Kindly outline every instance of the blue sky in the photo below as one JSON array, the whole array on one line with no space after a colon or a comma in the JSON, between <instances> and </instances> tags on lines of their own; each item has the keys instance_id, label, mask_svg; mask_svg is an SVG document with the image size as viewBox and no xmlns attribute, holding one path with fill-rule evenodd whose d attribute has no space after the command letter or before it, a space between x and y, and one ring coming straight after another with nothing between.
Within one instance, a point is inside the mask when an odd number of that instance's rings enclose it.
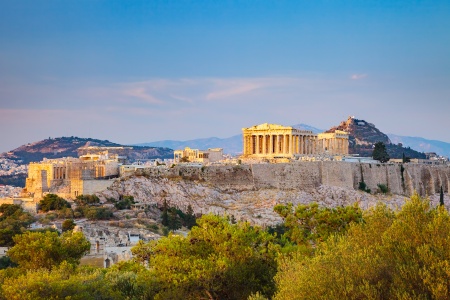
<instances>
[{"instance_id":1,"label":"blue sky","mask_svg":"<svg viewBox=\"0 0 450 300\"><path fill-rule=\"evenodd\" d=\"M255 1L82 1L0 0L0 127L0 151L10 150L22 144L50 137L69 136L93 137L127 144L169 139L183 140L213 136L228 137L239 133L242 128L265 122L287 125L304 123L321 128L330 128L351 115L375 124L382 132L422 137L450 142L450 1L343 1L337 0Z\"/></svg>"}]
</instances>

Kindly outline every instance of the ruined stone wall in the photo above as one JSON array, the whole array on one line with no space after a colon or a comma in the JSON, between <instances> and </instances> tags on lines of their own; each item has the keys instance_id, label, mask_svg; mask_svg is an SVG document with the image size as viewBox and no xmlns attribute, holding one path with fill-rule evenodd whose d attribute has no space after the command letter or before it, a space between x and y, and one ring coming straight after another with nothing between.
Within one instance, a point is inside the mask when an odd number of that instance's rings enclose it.
<instances>
[{"instance_id":1,"label":"ruined stone wall","mask_svg":"<svg viewBox=\"0 0 450 300\"><path fill-rule=\"evenodd\" d=\"M87 195L93 194L105 190L109 187L111 186L114 181L113 179L109 180L85 180L82 182L83 186L82 194Z\"/></svg>"},{"instance_id":2,"label":"ruined stone wall","mask_svg":"<svg viewBox=\"0 0 450 300\"><path fill-rule=\"evenodd\" d=\"M28 174L24 191L26 193L33 193L42 194L43 192L47 192L52 180L53 176L53 165L50 163L31 163L28 170Z\"/></svg>"}]
</instances>

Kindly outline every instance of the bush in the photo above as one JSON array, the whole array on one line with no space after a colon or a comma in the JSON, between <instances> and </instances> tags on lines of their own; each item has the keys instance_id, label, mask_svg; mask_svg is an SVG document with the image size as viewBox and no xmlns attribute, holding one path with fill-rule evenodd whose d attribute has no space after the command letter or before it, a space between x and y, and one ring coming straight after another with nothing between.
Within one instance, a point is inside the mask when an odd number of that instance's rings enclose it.
<instances>
[{"instance_id":1,"label":"bush","mask_svg":"<svg viewBox=\"0 0 450 300\"><path fill-rule=\"evenodd\" d=\"M367 188L367 186L364 181L363 181L359 182L359 184L358 189L362 191L364 191L368 193L371 193L371 189Z\"/></svg>"},{"instance_id":2,"label":"bush","mask_svg":"<svg viewBox=\"0 0 450 300\"><path fill-rule=\"evenodd\" d=\"M110 209L106 208L96 207L88 207L90 208L85 208L83 211L84 216L90 220L108 220L112 218L113 217L113 213Z\"/></svg>"},{"instance_id":3,"label":"bush","mask_svg":"<svg viewBox=\"0 0 450 300\"><path fill-rule=\"evenodd\" d=\"M82 206L99 204L100 202L99 198L95 195L80 195L78 196L77 196L74 202L79 206Z\"/></svg>"},{"instance_id":4,"label":"bush","mask_svg":"<svg viewBox=\"0 0 450 300\"><path fill-rule=\"evenodd\" d=\"M119 201L114 204L115 208L119 210L128 209L130 209L132 204L134 204L135 203L134 198L133 196L123 196L123 198Z\"/></svg>"},{"instance_id":5,"label":"bush","mask_svg":"<svg viewBox=\"0 0 450 300\"><path fill-rule=\"evenodd\" d=\"M71 207L69 203L64 199L60 197L55 194L48 194L44 196L44 198L40 201L39 205L40 209L44 212L47 212L53 210L59 210L65 208L69 208Z\"/></svg>"},{"instance_id":6,"label":"bush","mask_svg":"<svg viewBox=\"0 0 450 300\"><path fill-rule=\"evenodd\" d=\"M73 230L76 225L74 221L71 219L66 219L62 224L62 230L63 232L68 231L69 231Z\"/></svg>"},{"instance_id":7,"label":"bush","mask_svg":"<svg viewBox=\"0 0 450 300\"><path fill-rule=\"evenodd\" d=\"M388 189L387 185L383 184L379 184L377 185L380 192L384 194L385 194L389 192L389 187Z\"/></svg>"},{"instance_id":8,"label":"bush","mask_svg":"<svg viewBox=\"0 0 450 300\"><path fill-rule=\"evenodd\" d=\"M366 186L365 182L359 182L359 184L358 189L364 191L366 190Z\"/></svg>"}]
</instances>

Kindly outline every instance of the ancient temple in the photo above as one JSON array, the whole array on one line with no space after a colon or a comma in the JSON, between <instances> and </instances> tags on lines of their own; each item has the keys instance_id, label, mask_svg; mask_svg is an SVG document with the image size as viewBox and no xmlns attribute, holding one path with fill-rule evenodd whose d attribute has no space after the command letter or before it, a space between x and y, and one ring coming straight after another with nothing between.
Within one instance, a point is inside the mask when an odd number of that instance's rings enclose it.
<instances>
[{"instance_id":1,"label":"ancient temple","mask_svg":"<svg viewBox=\"0 0 450 300\"><path fill-rule=\"evenodd\" d=\"M318 155L322 154L337 155L343 155L348 154L348 133L341 131L337 131L333 133L322 133L317 135L311 131L298 129L288 126L264 123L247 128L243 128L243 158L271 159L284 158L291 158L302 155Z\"/></svg>"},{"instance_id":2,"label":"ancient temple","mask_svg":"<svg viewBox=\"0 0 450 300\"><path fill-rule=\"evenodd\" d=\"M347 132L338 130L332 132L326 132L318 134L318 151L322 153L327 153L331 155L344 155L348 154L349 149L349 145L348 141L349 137Z\"/></svg>"},{"instance_id":3,"label":"ancient temple","mask_svg":"<svg viewBox=\"0 0 450 300\"><path fill-rule=\"evenodd\" d=\"M264 158L291 158L295 154L312 154L316 153L316 148L317 136L311 131L297 129L289 126L287 127L279 125L266 123L247 128L243 128L243 157Z\"/></svg>"}]
</instances>

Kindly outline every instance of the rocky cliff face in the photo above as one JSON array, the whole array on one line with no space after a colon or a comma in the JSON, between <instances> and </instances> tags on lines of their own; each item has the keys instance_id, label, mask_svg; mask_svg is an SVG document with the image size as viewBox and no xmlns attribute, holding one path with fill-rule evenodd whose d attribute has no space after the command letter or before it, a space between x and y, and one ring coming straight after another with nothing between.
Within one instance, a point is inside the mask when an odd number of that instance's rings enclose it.
<instances>
[{"instance_id":1,"label":"rocky cliff face","mask_svg":"<svg viewBox=\"0 0 450 300\"><path fill-rule=\"evenodd\" d=\"M171 205L184 209L190 204L196 213L209 213L234 215L238 220L248 220L256 224L269 225L281 220L272 210L277 203L286 203L290 202L294 204L316 202L323 205L332 207L357 203L364 209L382 202L393 207L399 207L404 203L404 199L416 191L422 195L428 195L434 203L438 203L440 185L444 188L446 202L448 202L450 167L443 167L415 165L393 165L361 164L338 162L301 162L303 163L246 165L236 166L221 166L201 168L193 167L177 167L170 169L149 168L141 171L130 177L117 180L108 190L98 194L103 199L111 197L116 199L121 195L131 195L139 202L161 205L165 200ZM376 194L370 194L357 190L358 186L362 180ZM376 193L378 184L383 184L389 187L390 191L388 195Z\"/></svg>"}]
</instances>

